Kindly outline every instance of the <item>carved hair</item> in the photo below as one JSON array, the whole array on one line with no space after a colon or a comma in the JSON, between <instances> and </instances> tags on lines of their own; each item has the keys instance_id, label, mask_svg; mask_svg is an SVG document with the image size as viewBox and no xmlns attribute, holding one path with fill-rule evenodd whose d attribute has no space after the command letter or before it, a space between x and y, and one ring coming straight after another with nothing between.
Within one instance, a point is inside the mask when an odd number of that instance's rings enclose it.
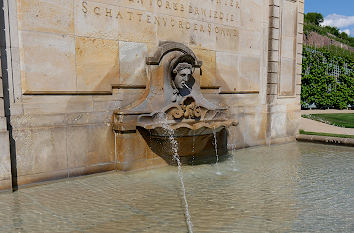
<instances>
[{"instance_id":1,"label":"carved hair","mask_svg":"<svg viewBox=\"0 0 354 233\"><path fill-rule=\"evenodd\" d=\"M176 67L173 69L173 73L176 74L180 71L184 69L188 69L192 70L193 68L193 66L191 64L183 62L184 63L178 63Z\"/></svg>"}]
</instances>

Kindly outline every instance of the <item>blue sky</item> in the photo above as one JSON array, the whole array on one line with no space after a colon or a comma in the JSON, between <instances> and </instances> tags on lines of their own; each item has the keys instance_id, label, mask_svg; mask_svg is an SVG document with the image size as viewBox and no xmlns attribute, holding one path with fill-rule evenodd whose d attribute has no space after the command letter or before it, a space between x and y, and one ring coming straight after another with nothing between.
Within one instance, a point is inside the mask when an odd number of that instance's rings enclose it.
<instances>
[{"instance_id":1,"label":"blue sky","mask_svg":"<svg viewBox=\"0 0 354 233\"><path fill-rule=\"evenodd\" d=\"M353 37L354 35L354 0L305 0L305 13L312 12L317 12L322 14L325 18L325 25L335 26L348 33Z\"/></svg>"}]
</instances>

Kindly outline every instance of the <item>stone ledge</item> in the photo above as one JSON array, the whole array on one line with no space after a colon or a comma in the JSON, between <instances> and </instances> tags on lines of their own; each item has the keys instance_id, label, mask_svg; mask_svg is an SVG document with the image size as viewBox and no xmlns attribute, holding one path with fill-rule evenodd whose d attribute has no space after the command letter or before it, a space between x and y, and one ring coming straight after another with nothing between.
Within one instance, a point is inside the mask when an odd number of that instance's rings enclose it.
<instances>
[{"instance_id":1,"label":"stone ledge","mask_svg":"<svg viewBox=\"0 0 354 233\"><path fill-rule=\"evenodd\" d=\"M69 172L67 169L63 170L43 173L41 173L30 175L19 176L18 179L18 185L23 187L26 187L36 185L43 183L50 182L67 178L71 178L80 176L85 175L95 174L105 172L112 171L115 169L115 165L113 161L112 163L108 163L95 165L86 167L79 168L69 169ZM1 185L0 188L1 190Z\"/></svg>"},{"instance_id":2,"label":"stone ledge","mask_svg":"<svg viewBox=\"0 0 354 233\"><path fill-rule=\"evenodd\" d=\"M11 123L14 130L21 130L30 128L53 127L63 127L75 125L82 125L103 124L107 124L111 123L112 119L112 112L82 112L84 113L61 114L39 114L17 115L11 117Z\"/></svg>"},{"instance_id":3,"label":"stone ledge","mask_svg":"<svg viewBox=\"0 0 354 233\"><path fill-rule=\"evenodd\" d=\"M354 139L352 138L347 138L331 137L325 136L311 135L307 135L301 134L296 137L297 142L298 141L308 142L319 143L328 144L341 145L354 147Z\"/></svg>"}]
</instances>

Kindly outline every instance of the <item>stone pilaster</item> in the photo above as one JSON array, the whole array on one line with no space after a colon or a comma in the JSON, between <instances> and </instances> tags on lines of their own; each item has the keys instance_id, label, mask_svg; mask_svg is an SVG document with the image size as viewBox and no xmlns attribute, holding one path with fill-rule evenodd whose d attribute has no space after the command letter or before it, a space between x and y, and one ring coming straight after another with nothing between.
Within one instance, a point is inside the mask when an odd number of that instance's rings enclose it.
<instances>
[{"instance_id":1,"label":"stone pilaster","mask_svg":"<svg viewBox=\"0 0 354 233\"><path fill-rule=\"evenodd\" d=\"M269 32L268 59L267 94L267 104L270 105L275 103L277 97L278 91L278 87L279 65L279 60L280 38L280 0L270 0L269 11Z\"/></svg>"},{"instance_id":2,"label":"stone pilaster","mask_svg":"<svg viewBox=\"0 0 354 233\"><path fill-rule=\"evenodd\" d=\"M302 66L302 58L303 40L303 36L304 16L304 0L299 0L298 3L298 14L297 25L298 23L297 32L297 45L296 52L297 50L296 65L296 95L299 100L300 100L301 90L301 86ZM299 105L299 108L301 108L300 103L300 101L298 101Z\"/></svg>"},{"instance_id":3,"label":"stone pilaster","mask_svg":"<svg viewBox=\"0 0 354 233\"><path fill-rule=\"evenodd\" d=\"M301 77L303 24L304 10L304 0L269 0L269 20L268 57L267 90L267 110L268 114L267 123L267 144L283 141L283 139L292 140L294 134L296 134L299 122L298 120L300 113ZM293 14L293 18L288 16Z\"/></svg>"}]
</instances>

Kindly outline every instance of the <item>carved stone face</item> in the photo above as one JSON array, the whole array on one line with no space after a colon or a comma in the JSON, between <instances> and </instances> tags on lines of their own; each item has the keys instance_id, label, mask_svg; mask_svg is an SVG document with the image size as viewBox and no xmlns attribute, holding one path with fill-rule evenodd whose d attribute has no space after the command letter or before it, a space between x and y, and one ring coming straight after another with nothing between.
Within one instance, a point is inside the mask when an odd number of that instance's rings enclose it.
<instances>
[{"instance_id":1,"label":"carved stone face","mask_svg":"<svg viewBox=\"0 0 354 233\"><path fill-rule=\"evenodd\" d=\"M184 68L184 69L177 71L177 73L174 80L174 83L177 88L180 89L184 88L187 81L188 81L189 77L192 73L192 70L188 68Z\"/></svg>"}]
</instances>

